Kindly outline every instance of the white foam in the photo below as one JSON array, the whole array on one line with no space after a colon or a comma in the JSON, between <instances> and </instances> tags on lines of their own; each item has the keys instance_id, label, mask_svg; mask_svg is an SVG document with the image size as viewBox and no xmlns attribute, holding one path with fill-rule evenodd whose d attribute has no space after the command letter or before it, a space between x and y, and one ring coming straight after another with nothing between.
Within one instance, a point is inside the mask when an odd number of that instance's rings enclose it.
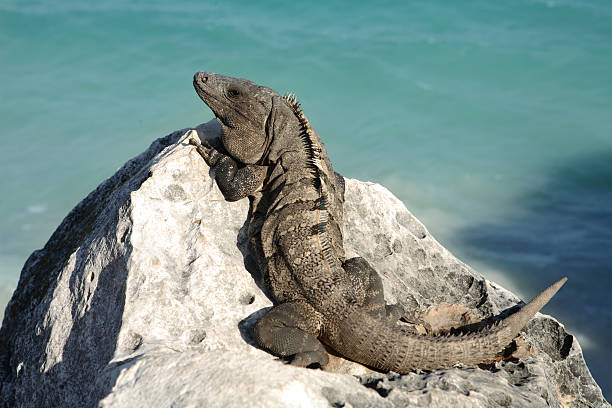
<instances>
[{"instance_id":1,"label":"white foam","mask_svg":"<svg viewBox=\"0 0 612 408\"><path fill-rule=\"evenodd\" d=\"M48 208L47 205L43 204L38 204L36 205L32 205L27 207L27 211L32 214L41 214L46 212Z\"/></svg>"}]
</instances>

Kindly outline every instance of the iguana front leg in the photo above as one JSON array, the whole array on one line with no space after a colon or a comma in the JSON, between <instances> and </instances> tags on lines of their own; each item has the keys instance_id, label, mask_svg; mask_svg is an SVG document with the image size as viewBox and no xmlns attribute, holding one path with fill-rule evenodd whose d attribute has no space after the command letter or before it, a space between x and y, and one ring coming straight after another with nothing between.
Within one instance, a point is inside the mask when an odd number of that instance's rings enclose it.
<instances>
[{"instance_id":1,"label":"iguana front leg","mask_svg":"<svg viewBox=\"0 0 612 408\"><path fill-rule=\"evenodd\" d=\"M262 166L239 163L231 157L220 152L214 148L206 141L201 142L191 137L189 143L195 146L197 151L215 172L215 179L225 199L229 201L236 201L254 193L261 189L267 173L267 166Z\"/></svg>"}]
</instances>

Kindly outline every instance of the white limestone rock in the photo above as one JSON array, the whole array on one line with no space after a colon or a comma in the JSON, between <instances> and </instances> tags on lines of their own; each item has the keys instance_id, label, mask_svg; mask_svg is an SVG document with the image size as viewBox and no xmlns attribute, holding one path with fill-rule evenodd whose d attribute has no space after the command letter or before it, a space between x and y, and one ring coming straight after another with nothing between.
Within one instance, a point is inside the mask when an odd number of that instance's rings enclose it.
<instances>
[{"instance_id":1,"label":"white limestone rock","mask_svg":"<svg viewBox=\"0 0 612 408\"><path fill-rule=\"evenodd\" d=\"M536 347L539 352L518 362L497 362L492 369L461 367L402 375L377 373L338 357L332 359L327 371L291 367L254 346L251 331L253 323L272 304L263 291L245 240L249 201L225 202L212 178L208 167L187 140L195 131L181 130L154 142L148 150L124 165L71 211L43 249L33 253L24 266L17 289L7 307L0 335L1 406L40 407L189 407L276 407L299 406L309 407L482 406L608 406L587 368L577 341L553 318L539 315L527 325L525 339ZM362 255L382 274L389 303L400 302L410 310L422 311L441 302L458 303L472 310L480 318L496 315L519 301L515 296L479 275L444 249L394 196L379 185L347 179L345 215L345 244L348 256ZM213 121L196 128L200 138L217 138L219 126Z\"/></svg>"}]
</instances>

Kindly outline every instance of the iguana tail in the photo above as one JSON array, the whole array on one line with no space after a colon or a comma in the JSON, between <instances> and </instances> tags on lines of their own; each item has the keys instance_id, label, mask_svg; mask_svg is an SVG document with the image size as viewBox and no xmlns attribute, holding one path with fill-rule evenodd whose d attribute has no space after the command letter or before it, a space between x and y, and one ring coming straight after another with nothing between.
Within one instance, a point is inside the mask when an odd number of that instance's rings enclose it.
<instances>
[{"instance_id":1,"label":"iguana tail","mask_svg":"<svg viewBox=\"0 0 612 408\"><path fill-rule=\"evenodd\" d=\"M526 324L554 295L568 279L563 278L546 289L521 309L500 322L480 331L459 335L436 336L413 335L404 333L379 321L362 310L354 310L328 337L331 344L338 352L350 359L380 370L406 373L416 369L436 369L450 367L456 364L476 365L495 356L509 344Z\"/></svg>"}]
</instances>

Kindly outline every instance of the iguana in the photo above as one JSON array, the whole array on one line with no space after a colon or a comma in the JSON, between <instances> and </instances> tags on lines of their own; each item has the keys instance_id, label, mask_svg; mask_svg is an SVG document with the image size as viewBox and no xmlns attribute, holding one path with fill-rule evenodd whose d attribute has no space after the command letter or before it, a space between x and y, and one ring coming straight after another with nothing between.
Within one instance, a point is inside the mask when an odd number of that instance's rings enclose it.
<instances>
[{"instance_id":1,"label":"iguana","mask_svg":"<svg viewBox=\"0 0 612 408\"><path fill-rule=\"evenodd\" d=\"M210 107L222 128L221 146L215 148L205 141L189 140L214 171L216 181L225 198L231 201L249 197L251 202L248 236L265 284L275 304L254 326L254 338L259 346L297 366L325 366L329 360L323 342L343 356L379 370L405 373L415 369L438 369L458 364L475 365L493 357L507 346L531 318L566 282L563 278L545 290L520 310L497 323L475 332L458 335L434 336L407 333L396 326L398 315L393 307L385 304L381 277L362 257L346 259L343 247L342 223L344 195L344 179L334 171L321 140L306 118L294 94L281 96L271 89L246 80L205 72L197 72L192 83L200 98Z\"/></svg>"}]
</instances>

